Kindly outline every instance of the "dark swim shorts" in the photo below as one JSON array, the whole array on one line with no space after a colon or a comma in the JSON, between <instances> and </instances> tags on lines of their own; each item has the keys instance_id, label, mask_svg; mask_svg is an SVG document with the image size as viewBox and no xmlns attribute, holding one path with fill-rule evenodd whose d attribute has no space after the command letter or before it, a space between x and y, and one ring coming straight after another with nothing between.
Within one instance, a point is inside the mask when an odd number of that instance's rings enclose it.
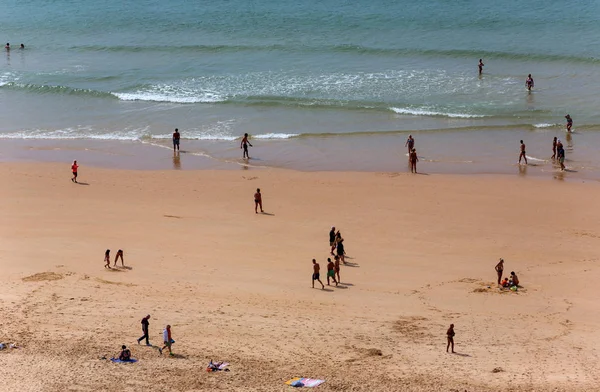
<instances>
[{"instance_id":1,"label":"dark swim shorts","mask_svg":"<svg viewBox=\"0 0 600 392\"><path fill-rule=\"evenodd\" d=\"M313 282L315 280L319 280L320 278L320 273L313 273L312 278Z\"/></svg>"}]
</instances>

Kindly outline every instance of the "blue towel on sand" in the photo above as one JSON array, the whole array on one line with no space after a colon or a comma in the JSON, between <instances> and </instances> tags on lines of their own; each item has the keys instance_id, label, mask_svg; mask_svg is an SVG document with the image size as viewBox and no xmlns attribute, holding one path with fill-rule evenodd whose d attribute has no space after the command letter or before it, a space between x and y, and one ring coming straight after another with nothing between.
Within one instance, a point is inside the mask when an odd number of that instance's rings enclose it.
<instances>
[{"instance_id":1,"label":"blue towel on sand","mask_svg":"<svg viewBox=\"0 0 600 392\"><path fill-rule=\"evenodd\" d=\"M137 361L137 359L131 359L128 361L123 361L117 358L111 358L111 361L115 363L136 363Z\"/></svg>"}]
</instances>

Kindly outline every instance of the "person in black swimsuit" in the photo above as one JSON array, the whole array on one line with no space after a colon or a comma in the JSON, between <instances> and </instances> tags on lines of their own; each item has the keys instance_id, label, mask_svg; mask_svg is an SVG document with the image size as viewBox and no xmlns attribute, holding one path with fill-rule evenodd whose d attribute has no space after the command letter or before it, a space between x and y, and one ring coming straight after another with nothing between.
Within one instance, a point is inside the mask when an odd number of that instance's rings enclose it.
<instances>
[{"instance_id":1,"label":"person in black swimsuit","mask_svg":"<svg viewBox=\"0 0 600 392\"><path fill-rule=\"evenodd\" d=\"M242 139L240 148L243 149L243 158L245 158L249 159L248 146L248 145L252 147L253 147L251 143L249 142L247 133L245 133L243 139Z\"/></svg>"},{"instance_id":2,"label":"person in black swimsuit","mask_svg":"<svg viewBox=\"0 0 600 392\"><path fill-rule=\"evenodd\" d=\"M338 232L336 237L337 251L337 255L344 264L345 264L345 256L344 258L345 253L343 241L344 241L342 237L340 232Z\"/></svg>"},{"instance_id":3,"label":"person in black swimsuit","mask_svg":"<svg viewBox=\"0 0 600 392\"><path fill-rule=\"evenodd\" d=\"M335 242L336 240L336 236L335 227L332 227L330 232L329 233L330 255L334 255L333 251L335 250L336 246Z\"/></svg>"}]
</instances>

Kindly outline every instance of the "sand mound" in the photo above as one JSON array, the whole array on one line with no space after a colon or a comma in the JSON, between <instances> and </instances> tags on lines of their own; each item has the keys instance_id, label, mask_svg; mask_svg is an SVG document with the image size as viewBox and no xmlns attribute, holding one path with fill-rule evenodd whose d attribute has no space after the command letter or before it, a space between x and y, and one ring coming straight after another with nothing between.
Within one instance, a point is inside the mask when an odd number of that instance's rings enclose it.
<instances>
[{"instance_id":1,"label":"sand mound","mask_svg":"<svg viewBox=\"0 0 600 392\"><path fill-rule=\"evenodd\" d=\"M52 272L44 272L42 273L37 273L33 275L22 278L23 281L28 282L50 281L58 280L63 279L64 275Z\"/></svg>"}]
</instances>

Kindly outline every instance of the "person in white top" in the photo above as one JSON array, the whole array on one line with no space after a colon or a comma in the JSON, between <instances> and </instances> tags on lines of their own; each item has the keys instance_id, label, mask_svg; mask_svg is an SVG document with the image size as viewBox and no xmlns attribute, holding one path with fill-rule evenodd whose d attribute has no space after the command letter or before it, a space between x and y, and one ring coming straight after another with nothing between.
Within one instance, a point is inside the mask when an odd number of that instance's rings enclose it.
<instances>
[{"instance_id":1,"label":"person in white top","mask_svg":"<svg viewBox=\"0 0 600 392\"><path fill-rule=\"evenodd\" d=\"M159 350L160 354L162 354L162 351L166 348L170 349L169 350L169 355L173 355L171 348L171 347L173 340L172 341L171 326L167 325L165 329L163 331L163 336L164 346L160 349Z\"/></svg>"}]
</instances>

